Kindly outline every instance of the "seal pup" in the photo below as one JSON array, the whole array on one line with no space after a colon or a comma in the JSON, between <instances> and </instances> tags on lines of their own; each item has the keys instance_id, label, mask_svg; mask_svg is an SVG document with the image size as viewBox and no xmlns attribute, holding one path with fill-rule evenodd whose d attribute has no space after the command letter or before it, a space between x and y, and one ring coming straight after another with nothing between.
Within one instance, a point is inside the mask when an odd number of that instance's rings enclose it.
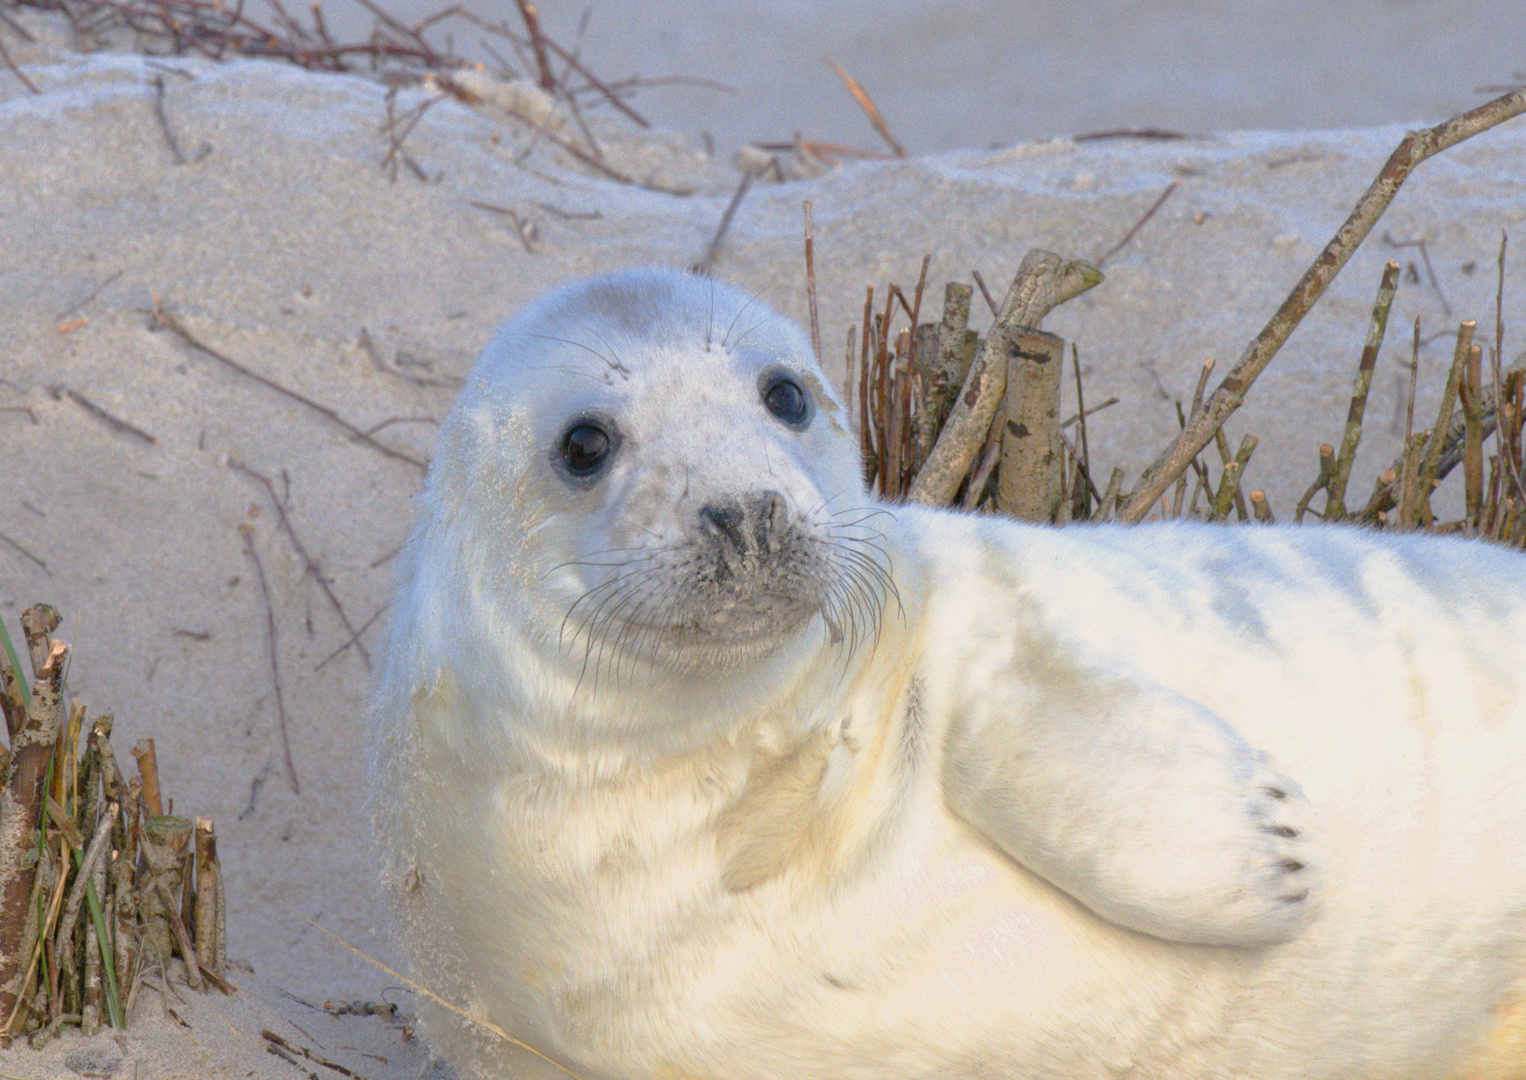
<instances>
[{"instance_id":1,"label":"seal pup","mask_svg":"<svg viewBox=\"0 0 1526 1080\"><path fill-rule=\"evenodd\" d=\"M741 1080L958 1077L1526 1078L1526 558L1485 544L1346 529L1194 526L1046 528L872 501L843 412L799 328L730 288L677 272L637 270L557 289L517 317L490 343L443 426L406 553L373 703L371 802L404 944L423 983L533 1048L533 1054L441 1011L426 1015L428 1036L466 1075Z\"/></svg>"}]
</instances>

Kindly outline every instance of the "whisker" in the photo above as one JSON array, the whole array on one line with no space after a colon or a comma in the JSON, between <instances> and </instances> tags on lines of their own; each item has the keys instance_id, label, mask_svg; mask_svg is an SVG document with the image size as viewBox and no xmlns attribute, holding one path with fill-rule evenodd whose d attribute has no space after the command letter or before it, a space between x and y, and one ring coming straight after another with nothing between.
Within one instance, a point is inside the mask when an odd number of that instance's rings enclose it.
<instances>
[{"instance_id":1,"label":"whisker","mask_svg":"<svg viewBox=\"0 0 1526 1080\"><path fill-rule=\"evenodd\" d=\"M761 290L753 294L747 301L735 314L722 339L721 346L724 349L728 348L728 341L731 332L742 315L758 299L761 294ZM755 329L758 324L753 324Z\"/></svg>"}]
</instances>

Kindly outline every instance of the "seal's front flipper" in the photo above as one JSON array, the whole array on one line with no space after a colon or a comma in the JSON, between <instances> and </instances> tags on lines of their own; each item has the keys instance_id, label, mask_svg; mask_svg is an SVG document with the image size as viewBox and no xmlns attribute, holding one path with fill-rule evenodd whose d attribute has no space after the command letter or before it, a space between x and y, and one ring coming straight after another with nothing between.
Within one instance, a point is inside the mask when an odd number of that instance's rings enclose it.
<instances>
[{"instance_id":1,"label":"seal's front flipper","mask_svg":"<svg viewBox=\"0 0 1526 1080\"><path fill-rule=\"evenodd\" d=\"M1067 670L1058 678L1002 680L1007 691L968 698L954 709L944 771L945 797L950 808L1014 859L1115 924L1173 941L1254 947L1289 940L1308 922L1318 894L1313 814L1297 785L1267 767L1265 759L1217 716L1196 702L1139 680Z\"/></svg>"}]
</instances>

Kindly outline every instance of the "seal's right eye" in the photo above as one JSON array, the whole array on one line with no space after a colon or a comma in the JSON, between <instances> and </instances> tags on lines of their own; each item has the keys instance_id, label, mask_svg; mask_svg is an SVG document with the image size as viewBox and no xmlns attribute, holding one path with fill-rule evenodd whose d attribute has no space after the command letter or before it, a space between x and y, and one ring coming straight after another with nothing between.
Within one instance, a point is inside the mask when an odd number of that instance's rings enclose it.
<instances>
[{"instance_id":1,"label":"seal's right eye","mask_svg":"<svg viewBox=\"0 0 1526 1080\"><path fill-rule=\"evenodd\" d=\"M610 456L612 441L608 433L598 425L584 420L570 428L563 437L561 451L567 470L573 475L580 478L591 477L602 469Z\"/></svg>"}]
</instances>

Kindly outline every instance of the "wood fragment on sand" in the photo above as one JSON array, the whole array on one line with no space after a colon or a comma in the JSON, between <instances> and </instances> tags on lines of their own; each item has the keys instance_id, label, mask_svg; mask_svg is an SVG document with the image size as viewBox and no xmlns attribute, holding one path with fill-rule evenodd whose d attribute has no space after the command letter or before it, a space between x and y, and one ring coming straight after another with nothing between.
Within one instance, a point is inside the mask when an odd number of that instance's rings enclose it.
<instances>
[{"instance_id":1,"label":"wood fragment on sand","mask_svg":"<svg viewBox=\"0 0 1526 1080\"><path fill-rule=\"evenodd\" d=\"M997 508L1015 519L1038 523L1053 521L1060 504L1063 488L1058 418L1064 354L1064 340L1046 332L1019 325L1012 331L1007 358L1005 397L1006 418L1002 429Z\"/></svg>"}]
</instances>

